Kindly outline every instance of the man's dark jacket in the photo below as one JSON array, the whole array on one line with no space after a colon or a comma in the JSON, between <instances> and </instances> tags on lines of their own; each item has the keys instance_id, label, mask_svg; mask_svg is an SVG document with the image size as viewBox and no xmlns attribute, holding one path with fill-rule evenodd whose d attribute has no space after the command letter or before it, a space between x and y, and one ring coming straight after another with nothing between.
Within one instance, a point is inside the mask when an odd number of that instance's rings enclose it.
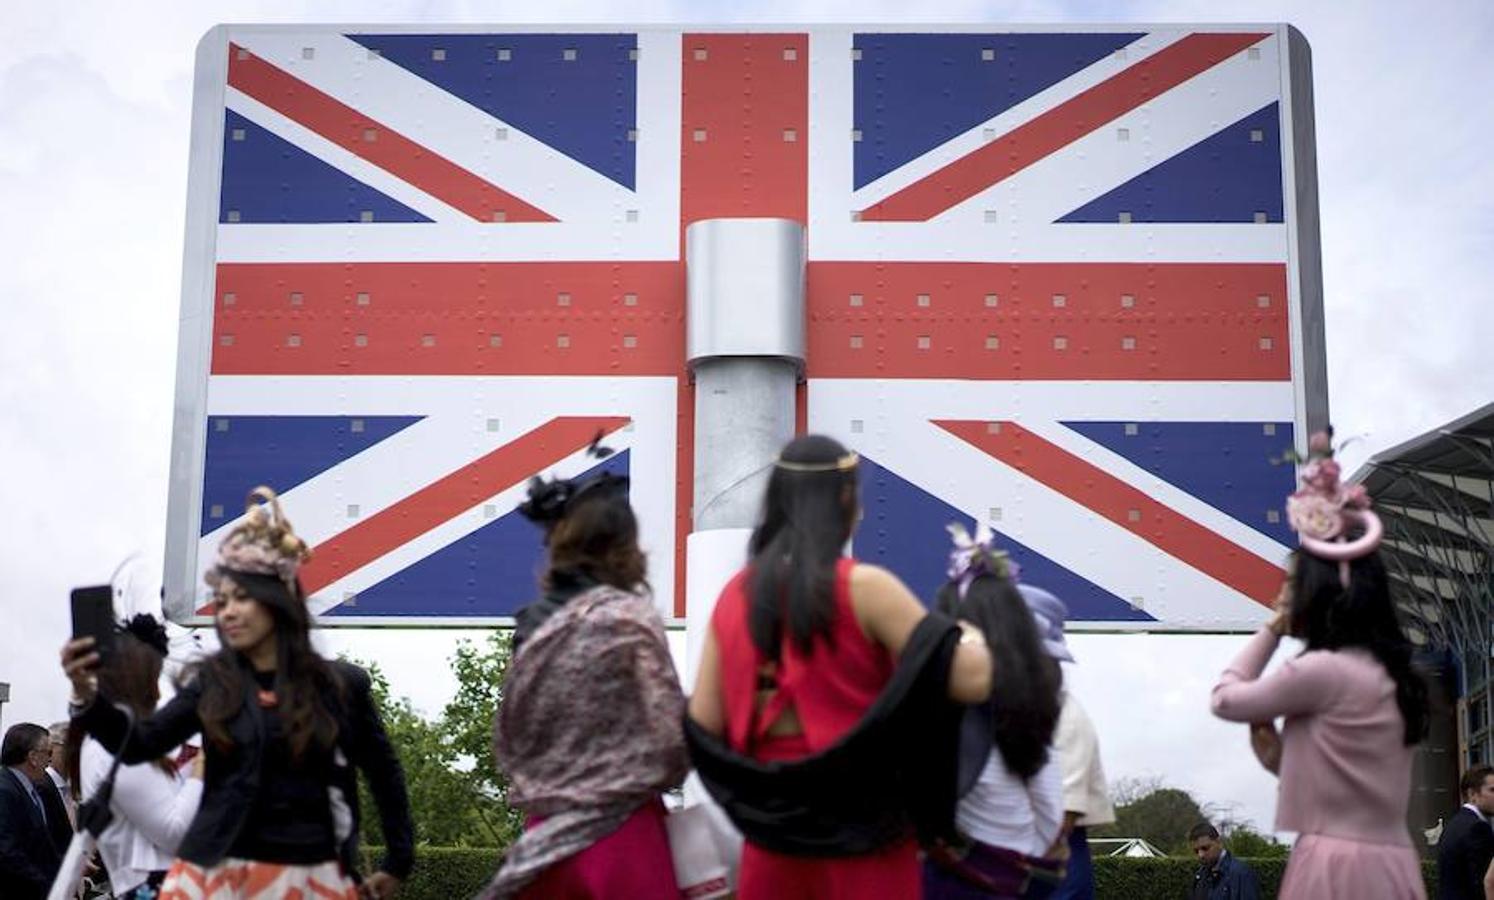
<instances>
[{"instance_id":1,"label":"man's dark jacket","mask_svg":"<svg viewBox=\"0 0 1494 900\"><path fill-rule=\"evenodd\" d=\"M954 620L933 612L916 626L903 650L890 681L856 726L836 743L816 754L798 760L763 762L739 754L686 716L685 730L692 761L704 785L748 841L760 847L788 855L818 857L861 855L885 847L914 833L923 841L952 838L956 795L956 767L962 707L948 698L948 679L960 632Z\"/></svg>"},{"instance_id":2,"label":"man's dark jacket","mask_svg":"<svg viewBox=\"0 0 1494 900\"><path fill-rule=\"evenodd\" d=\"M1250 866L1226 851L1213 867L1200 867L1196 873L1190 900L1260 900L1260 891L1257 878Z\"/></svg>"},{"instance_id":3,"label":"man's dark jacket","mask_svg":"<svg viewBox=\"0 0 1494 900\"><path fill-rule=\"evenodd\" d=\"M338 785L353 814L353 832L338 850L343 864L356 870L359 810L355 767L364 773L377 803L387 850L381 869L403 880L413 865L413 828L403 773L372 699L370 678L362 668L340 661L330 662L344 689L323 698L339 723L337 745L352 765L340 769ZM204 741L206 761L202 802L178 850L178 857L205 867L217 864L226 856L249 815L256 794L274 788L261 783L260 770L267 725L252 678L246 677L246 695L239 711L227 724L233 747L221 750L212 740ZM202 729L197 709L203 690L195 678L182 687L166 705L136 725L126 745L128 715L100 697L73 721L112 752L120 751L124 764L136 764L161 757Z\"/></svg>"},{"instance_id":4,"label":"man's dark jacket","mask_svg":"<svg viewBox=\"0 0 1494 900\"><path fill-rule=\"evenodd\" d=\"M1439 891L1440 900L1484 900L1483 879L1494 853L1494 832L1489 824L1465 806L1460 808L1444 825L1437 852Z\"/></svg>"},{"instance_id":5,"label":"man's dark jacket","mask_svg":"<svg viewBox=\"0 0 1494 900\"><path fill-rule=\"evenodd\" d=\"M49 775L44 774L41 780L33 783L36 787L45 809L48 831L54 845L57 849L60 857L65 856L73 835L73 828L61 792Z\"/></svg>"},{"instance_id":6,"label":"man's dark jacket","mask_svg":"<svg viewBox=\"0 0 1494 900\"><path fill-rule=\"evenodd\" d=\"M40 812L16 774L6 767L0 767L0 898L7 900L42 900L46 895L61 863L61 857Z\"/></svg>"}]
</instances>

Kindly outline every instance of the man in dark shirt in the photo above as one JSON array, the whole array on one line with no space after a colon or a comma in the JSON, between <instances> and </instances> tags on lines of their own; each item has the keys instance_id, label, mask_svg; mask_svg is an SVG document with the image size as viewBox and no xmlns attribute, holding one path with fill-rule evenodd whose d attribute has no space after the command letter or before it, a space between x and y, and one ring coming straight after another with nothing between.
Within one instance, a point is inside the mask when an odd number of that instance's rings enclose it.
<instances>
[{"instance_id":1,"label":"man in dark shirt","mask_svg":"<svg viewBox=\"0 0 1494 900\"><path fill-rule=\"evenodd\" d=\"M1494 855L1494 836L1489 819L1494 812L1494 767L1481 765L1470 768L1461 778L1460 786L1464 804L1444 825L1438 848L1439 896L1442 900L1482 900L1484 877Z\"/></svg>"},{"instance_id":2,"label":"man in dark shirt","mask_svg":"<svg viewBox=\"0 0 1494 900\"><path fill-rule=\"evenodd\" d=\"M1259 900L1260 892L1256 875L1246 863L1235 858L1225 849L1217 829L1209 822L1200 822L1189 831L1189 842L1200 864L1189 896L1191 900Z\"/></svg>"},{"instance_id":3,"label":"man in dark shirt","mask_svg":"<svg viewBox=\"0 0 1494 900\"><path fill-rule=\"evenodd\" d=\"M40 900L45 897L61 863L61 856L49 830L48 803L38 785L44 780L58 811L65 817L65 812L45 771L51 755L47 729L31 723L20 723L8 729L0 746L0 896L10 900Z\"/></svg>"}]
</instances>

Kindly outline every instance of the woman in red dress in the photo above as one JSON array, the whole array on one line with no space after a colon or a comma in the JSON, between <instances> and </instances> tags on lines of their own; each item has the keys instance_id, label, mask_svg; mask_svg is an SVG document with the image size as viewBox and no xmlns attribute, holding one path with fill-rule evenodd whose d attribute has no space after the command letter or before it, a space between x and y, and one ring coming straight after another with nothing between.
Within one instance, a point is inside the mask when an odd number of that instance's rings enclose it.
<instances>
[{"instance_id":1,"label":"woman in red dress","mask_svg":"<svg viewBox=\"0 0 1494 900\"><path fill-rule=\"evenodd\" d=\"M725 738L731 749L762 761L799 759L824 751L855 726L890 679L903 646L927 611L894 574L841 555L859 516L856 455L828 437L810 435L796 439L783 449L770 477L761 523L750 538L750 563L725 586L713 613L689 714L703 729ZM913 899L920 895L920 867L912 835L870 854L832 858L787 856L747 842L743 849L738 896L743 900L837 900L868 897ZM949 678L949 695L960 702L979 702L989 694L992 661L977 631L970 629L957 647Z\"/></svg>"}]
</instances>

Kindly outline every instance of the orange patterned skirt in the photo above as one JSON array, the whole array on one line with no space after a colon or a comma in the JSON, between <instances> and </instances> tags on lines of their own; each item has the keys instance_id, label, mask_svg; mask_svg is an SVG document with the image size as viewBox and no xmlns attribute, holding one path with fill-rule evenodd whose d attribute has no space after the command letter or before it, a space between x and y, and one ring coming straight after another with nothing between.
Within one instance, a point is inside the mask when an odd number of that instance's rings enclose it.
<instances>
[{"instance_id":1,"label":"orange patterned skirt","mask_svg":"<svg viewBox=\"0 0 1494 900\"><path fill-rule=\"evenodd\" d=\"M329 861L313 865L295 865L228 858L209 868L181 860L175 861L162 884L159 900L358 900L356 884L343 871L339 862Z\"/></svg>"}]
</instances>

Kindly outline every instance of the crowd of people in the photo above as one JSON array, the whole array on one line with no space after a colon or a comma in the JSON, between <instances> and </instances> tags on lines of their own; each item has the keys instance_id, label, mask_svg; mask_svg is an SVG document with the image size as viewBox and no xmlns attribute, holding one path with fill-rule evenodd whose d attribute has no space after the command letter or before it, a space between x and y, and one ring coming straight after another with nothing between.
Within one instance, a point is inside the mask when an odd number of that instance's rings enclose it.
<instances>
[{"instance_id":1,"label":"crowd of people","mask_svg":"<svg viewBox=\"0 0 1494 900\"><path fill-rule=\"evenodd\" d=\"M810 435L790 441L775 461L744 565L719 593L689 697L681 686L651 594L626 476L534 479L520 511L542 530L547 554L536 601L518 613L504 700L495 717L493 752L526 819L482 897L668 899L733 894L743 900L886 898L1083 898L1095 895L1087 828L1114 821L1093 724L1065 683L1067 610L1061 598L1025 581L985 528L952 527L947 582L924 603L891 572L845 554L860 514L858 455L830 438ZM111 896L136 898L393 897L414 863L414 836L404 779L361 668L317 654L298 568L309 554L270 490L258 488L207 575L221 648L191 665L170 700L158 708L165 633L147 616L124 623L106 656L84 638L64 647L61 662L73 688L70 720L51 730L19 724L5 733L0 773L0 895L22 899L45 897L87 802L112 784L94 875ZM1342 485L1327 436L1315 436L1286 513L1300 537L1273 615L1225 670L1210 699L1216 716L1247 724L1250 748L1280 782L1276 829L1299 833L1278 894L1288 900L1425 898L1419 863L1406 827L1413 748L1427 732L1428 699L1396 617L1378 547L1382 529L1361 489ZM1442 897L1494 897L1494 769L1477 768L1463 780L1465 805L1446 826L1440 850ZM1257 898L1257 876L1226 850L1217 829L1201 822L1188 836L1199 863L1192 898ZM665 799L692 770L734 842L684 841ZM359 873L357 771L371 786L387 850L376 872ZM680 881L682 847L721 846L723 876L705 886ZM1300 639L1306 650L1263 675L1283 636Z\"/></svg>"}]
</instances>

